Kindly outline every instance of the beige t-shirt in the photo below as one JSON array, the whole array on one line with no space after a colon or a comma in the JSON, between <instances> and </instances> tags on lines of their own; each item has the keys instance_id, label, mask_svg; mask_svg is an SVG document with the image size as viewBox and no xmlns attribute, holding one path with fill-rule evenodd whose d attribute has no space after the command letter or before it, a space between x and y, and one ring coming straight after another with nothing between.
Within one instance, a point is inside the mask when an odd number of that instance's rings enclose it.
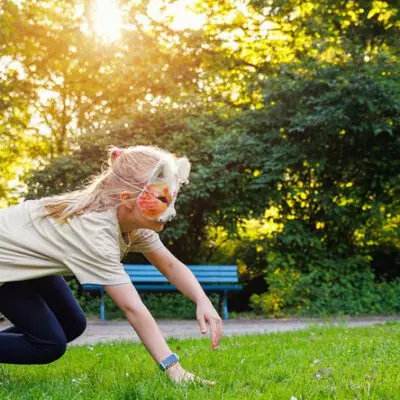
<instances>
[{"instance_id":1,"label":"beige t-shirt","mask_svg":"<svg viewBox=\"0 0 400 400\"><path fill-rule=\"evenodd\" d=\"M4 209L0 209L0 283L32 279L52 275L75 275L81 284L89 284L111 285L129 283L130 280L124 269L121 259L128 251L146 253L161 249L163 245L157 233L146 229L138 229L131 237L131 246L127 246L122 237L117 218L115 209L102 212L90 212L71 218L65 223L60 223L52 218L41 218L44 211L40 200L32 200Z\"/></svg>"}]
</instances>

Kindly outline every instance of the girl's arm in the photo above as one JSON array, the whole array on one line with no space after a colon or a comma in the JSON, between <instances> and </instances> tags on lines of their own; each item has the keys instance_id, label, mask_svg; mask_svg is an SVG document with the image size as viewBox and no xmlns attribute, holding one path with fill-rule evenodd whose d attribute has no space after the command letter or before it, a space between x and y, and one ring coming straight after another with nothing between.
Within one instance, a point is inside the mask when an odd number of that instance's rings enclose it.
<instances>
[{"instance_id":1,"label":"girl's arm","mask_svg":"<svg viewBox=\"0 0 400 400\"><path fill-rule=\"evenodd\" d=\"M197 279L187 266L181 262L167 249L164 247L156 251L144 254L147 259L181 292L197 304L197 308L196 315L198 323L203 334L207 332L206 322L210 325L212 347L214 350L217 348L222 336L223 328L222 320L203 290Z\"/></svg>"},{"instance_id":2,"label":"girl's arm","mask_svg":"<svg viewBox=\"0 0 400 400\"><path fill-rule=\"evenodd\" d=\"M104 286L105 291L106 291L116 304L125 314L127 319L136 332L147 349L150 353L157 364L163 360L173 352L171 350L165 341L154 319L142 301L136 290L132 284L122 284L120 285Z\"/></svg>"},{"instance_id":3,"label":"girl's arm","mask_svg":"<svg viewBox=\"0 0 400 400\"><path fill-rule=\"evenodd\" d=\"M105 290L121 310L125 313L126 317L133 328L137 333L146 348L157 363L158 364L172 353L172 352L161 333L156 322L142 301L136 290L132 284L123 284L119 285L104 286ZM172 380L177 382L188 381L196 381L212 385L216 382L207 381L203 380L184 370L178 362L168 369L166 373Z\"/></svg>"}]
</instances>

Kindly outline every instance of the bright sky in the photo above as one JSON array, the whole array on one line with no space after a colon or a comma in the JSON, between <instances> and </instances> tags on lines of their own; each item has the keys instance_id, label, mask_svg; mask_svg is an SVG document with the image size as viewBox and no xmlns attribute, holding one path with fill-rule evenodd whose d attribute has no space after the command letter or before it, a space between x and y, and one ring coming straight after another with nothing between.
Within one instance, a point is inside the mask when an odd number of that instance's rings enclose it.
<instances>
[{"instance_id":1,"label":"bright sky","mask_svg":"<svg viewBox=\"0 0 400 400\"><path fill-rule=\"evenodd\" d=\"M176 0L173 4L168 6L164 13L160 12L160 8L164 2L161 0L151 0L149 8L149 13L151 17L157 20L161 20L167 16L174 16L174 21L171 26L174 29L178 30L182 30L188 28L195 29L199 29L205 22L206 17L204 15L200 15L190 11L190 7L192 6L195 1L193 0Z\"/></svg>"},{"instance_id":2,"label":"bright sky","mask_svg":"<svg viewBox=\"0 0 400 400\"><path fill-rule=\"evenodd\" d=\"M186 28L198 29L205 23L205 17L194 13L189 10L190 6L193 4L194 0L178 0L173 3L162 10L163 0L151 0L148 8L149 16L154 19L160 21L171 15L175 21L171 24L171 28L178 30L182 30ZM119 39L121 34L122 24L121 14L116 0L94 0L94 29L97 34L102 37L105 42L112 42Z\"/></svg>"},{"instance_id":3,"label":"bright sky","mask_svg":"<svg viewBox=\"0 0 400 400\"><path fill-rule=\"evenodd\" d=\"M119 39L120 37L122 25L120 12L117 4L115 0L94 0L94 25L93 27L94 31L106 41L108 42L112 42Z\"/></svg>"}]
</instances>

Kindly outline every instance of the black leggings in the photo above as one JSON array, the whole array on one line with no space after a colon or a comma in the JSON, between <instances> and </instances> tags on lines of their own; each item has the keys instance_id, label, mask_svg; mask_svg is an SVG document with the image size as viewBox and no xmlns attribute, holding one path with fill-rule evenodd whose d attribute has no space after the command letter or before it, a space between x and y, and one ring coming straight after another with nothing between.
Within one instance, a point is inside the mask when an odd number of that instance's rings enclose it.
<instances>
[{"instance_id":1,"label":"black leggings","mask_svg":"<svg viewBox=\"0 0 400 400\"><path fill-rule=\"evenodd\" d=\"M57 360L65 353L67 343L73 340L82 334L86 327L86 320L82 310L76 301L71 291L63 278L58 276L50 276L31 280L5 283L0 288L0 311L14 326L0 332L0 363L21 364L45 364Z\"/></svg>"}]
</instances>

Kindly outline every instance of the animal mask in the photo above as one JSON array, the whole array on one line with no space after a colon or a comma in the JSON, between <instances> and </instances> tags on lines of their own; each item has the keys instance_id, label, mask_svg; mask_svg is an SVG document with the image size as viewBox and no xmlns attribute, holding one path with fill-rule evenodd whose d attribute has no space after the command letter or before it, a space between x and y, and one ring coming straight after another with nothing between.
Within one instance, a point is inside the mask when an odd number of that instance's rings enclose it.
<instances>
[{"instance_id":1,"label":"animal mask","mask_svg":"<svg viewBox=\"0 0 400 400\"><path fill-rule=\"evenodd\" d=\"M190 162L185 158L181 158L177 160L167 159L161 160L155 167L145 187L137 199L137 204L145 218L152 221L165 222L172 220L176 216L176 211L174 207L181 183L187 183L188 177L190 170Z\"/></svg>"}]
</instances>

